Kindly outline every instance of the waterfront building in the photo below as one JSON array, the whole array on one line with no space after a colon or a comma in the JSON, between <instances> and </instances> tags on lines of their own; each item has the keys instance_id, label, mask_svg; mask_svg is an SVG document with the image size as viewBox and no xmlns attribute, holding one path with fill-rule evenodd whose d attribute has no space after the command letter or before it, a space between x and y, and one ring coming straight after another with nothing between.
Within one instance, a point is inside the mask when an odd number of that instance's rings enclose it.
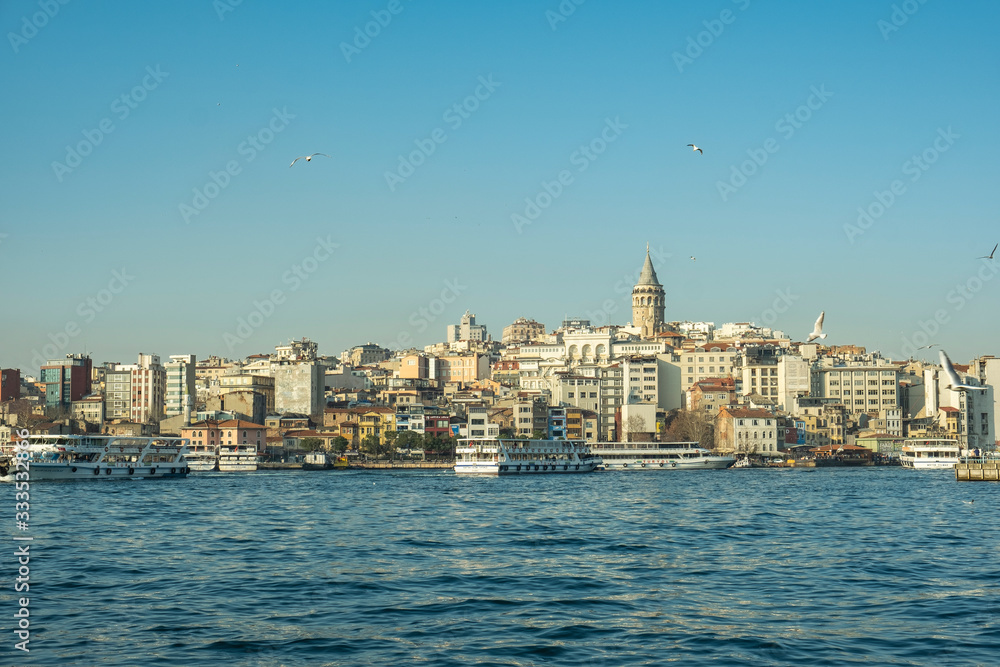
<instances>
[{"instance_id":1,"label":"waterfront building","mask_svg":"<svg viewBox=\"0 0 1000 667\"><path fill-rule=\"evenodd\" d=\"M92 379L92 362L89 356L84 354L69 354L63 359L50 359L41 369L41 381L44 385L46 408L70 408L72 402L78 400L91 393Z\"/></svg>"},{"instance_id":2,"label":"waterfront building","mask_svg":"<svg viewBox=\"0 0 1000 667\"><path fill-rule=\"evenodd\" d=\"M776 416L770 411L726 406L722 408L716 418L716 450L724 454L775 455L779 452L779 442L783 442L783 434L779 432Z\"/></svg>"},{"instance_id":3,"label":"waterfront building","mask_svg":"<svg viewBox=\"0 0 1000 667\"><path fill-rule=\"evenodd\" d=\"M240 374L242 375L224 375L219 378L219 394L220 398L228 394L236 392L251 392L261 395L266 415L275 411L275 393L276 379L270 376L262 375Z\"/></svg>"},{"instance_id":4,"label":"waterfront building","mask_svg":"<svg viewBox=\"0 0 1000 667\"><path fill-rule=\"evenodd\" d=\"M266 429L265 425L249 421L239 420L226 420L222 421L209 419L195 422L180 429L182 438L189 438L192 446L213 448L223 447L253 447L258 453L263 452L266 442Z\"/></svg>"},{"instance_id":5,"label":"waterfront building","mask_svg":"<svg viewBox=\"0 0 1000 667\"><path fill-rule=\"evenodd\" d=\"M736 403L735 381L730 377L721 377L717 378L707 378L699 381L687 390L686 405L688 410L702 412L713 416L718 414L720 408Z\"/></svg>"}]
</instances>

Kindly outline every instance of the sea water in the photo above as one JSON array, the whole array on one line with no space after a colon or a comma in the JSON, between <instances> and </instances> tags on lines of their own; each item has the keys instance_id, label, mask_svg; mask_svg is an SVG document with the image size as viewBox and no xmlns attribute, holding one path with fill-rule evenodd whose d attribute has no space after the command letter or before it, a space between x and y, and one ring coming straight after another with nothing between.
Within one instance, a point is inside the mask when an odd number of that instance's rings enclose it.
<instances>
[{"instance_id":1,"label":"sea water","mask_svg":"<svg viewBox=\"0 0 1000 667\"><path fill-rule=\"evenodd\" d=\"M380 471L197 473L180 480L32 482L30 530L13 531L14 489L7 485L12 517L0 610L14 629L19 597L30 597L30 653L15 649L16 635L8 631L2 664L115 666L346 665L995 665L1000 664L1000 484L956 482L952 471L824 468L703 471L629 471L496 478L456 475L450 471ZM16 536L30 536L30 593L14 593Z\"/></svg>"}]
</instances>

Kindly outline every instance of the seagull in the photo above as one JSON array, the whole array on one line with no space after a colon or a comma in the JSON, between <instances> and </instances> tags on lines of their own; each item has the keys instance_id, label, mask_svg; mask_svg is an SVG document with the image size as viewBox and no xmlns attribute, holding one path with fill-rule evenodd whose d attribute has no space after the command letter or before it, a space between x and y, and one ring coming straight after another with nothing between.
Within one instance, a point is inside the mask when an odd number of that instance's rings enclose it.
<instances>
[{"instance_id":1,"label":"seagull","mask_svg":"<svg viewBox=\"0 0 1000 667\"><path fill-rule=\"evenodd\" d=\"M312 158L318 155L327 157L331 157L329 155L321 153L315 153L308 156L300 156L294 159L290 165L290 167L294 165L299 159L304 159L308 162L312 160Z\"/></svg>"},{"instance_id":2,"label":"seagull","mask_svg":"<svg viewBox=\"0 0 1000 667\"><path fill-rule=\"evenodd\" d=\"M963 385L958 375L946 353L940 349L939 354L940 362L948 379L949 384L945 387L956 391L971 390L986 391L989 387L981 386Z\"/></svg>"},{"instance_id":3,"label":"seagull","mask_svg":"<svg viewBox=\"0 0 1000 667\"><path fill-rule=\"evenodd\" d=\"M983 258L992 260L995 252L998 246L1000 246L1000 243L998 243L991 252L992 253L988 256L983 256L978 258Z\"/></svg>"},{"instance_id":4,"label":"seagull","mask_svg":"<svg viewBox=\"0 0 1000 667\"><path fill-rule=\"evenodd\" d=\"M696 151L703 155L703 149L699 148L693 144L686 145L692 147L693 151Z\"/></svg>"},{"instance_id":5,"label":"seagull","mask_svg":"<svg viewBox=\"0 0 1000 667\"><path fill-rule=\"evenodd\" d=\"M818 338L821 339L825 339L828 335L822 332L823 324L825 315L825 311L822 311L815 323L813 332L808 335L807 342L810 342Z\"/></svg>"},{"instance_id":6,"label":"seagull","mask_svg":"<svg viewBox=\"0 0 1000 667\"><path fill-rule=\"evenodd\" d=\"M690 256L690 260L695 261L696 261L696 257L694 256Z\"/></svg>"},{"instance_id":7,"label":"seagull","mask_svg":"<svg viewBox=\"0 0 1000 667\"><path fill-rule=\"evenodd\" d=\"M923 346L916 348L919 350L924 349L928 349L939 345L937 344L930 344L928 345Z\"/></svg>"}]
</instances>

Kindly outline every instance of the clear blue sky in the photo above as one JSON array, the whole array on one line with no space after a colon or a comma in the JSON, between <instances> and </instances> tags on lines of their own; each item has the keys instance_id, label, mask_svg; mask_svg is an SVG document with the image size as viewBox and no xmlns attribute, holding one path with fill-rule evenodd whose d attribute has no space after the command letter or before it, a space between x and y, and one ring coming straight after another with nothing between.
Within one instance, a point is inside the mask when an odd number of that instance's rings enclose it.
<instances>
[{"instance_id":1,"label":"clear blue sky","mask_svg":"<svg viewBox=\"0 0 1000 667\"><path fill-rule=\"evenodd\" d=\"M5 272L0 365L33 371L33 351L90 352L95 361L132 361L137 353L244 356L305 335L331 355L357 343L435 342L468 308L499 338L502 327L523 314L554 328L564 316L597 316L610 299L613 323L631 319L624 282L638 274L647 241L661 253L655 266L667 292L666 319L770 322L800 340L823 309L830 343L857 344L895 355L925 320L940 319L934 338L958 361L998 350L1000 277L977 261L999 241L996 175L1000 4L926 1L615 3L589 0L556 23L560 2L249 2L69 3L47 18L36 0L0 3L0 89L5 90L0 141L0 264ZM386 180L419 141L435 149L403 182ZM844 225L857 225L859 206L878 213L895 180L899 195L851 243ZM236 325L277 289L284 301L241 333ZM527 197L549 205L518 233L511 215L525 215ZM739 188L731 172L751 157L768 158ZM344 49L375 17L388 24L345 56ZM769 314L778 290L794 296L785 312ZM332 155L288 168L293 157L318 151ZM196 201L213 173L225 186ZM449 109L478 92L463 116ZM67 145L90 154L67 161ZM933 164L907 163L926 151ZM561 192L549 203L542 182ZM601 155L576 152L592 142ZM916 12L893 16L894 4ZM961 297L958 285L980 289ZM111 281L124 267L126 284Z\"/></svg>"}]
</instances>

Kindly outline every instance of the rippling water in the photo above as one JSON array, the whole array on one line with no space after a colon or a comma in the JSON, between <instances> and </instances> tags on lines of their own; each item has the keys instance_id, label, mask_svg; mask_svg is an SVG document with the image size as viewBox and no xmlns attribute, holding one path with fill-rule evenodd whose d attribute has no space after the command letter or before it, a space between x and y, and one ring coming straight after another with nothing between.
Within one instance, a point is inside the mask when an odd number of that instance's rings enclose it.
<instances>
[{"instance_id":1,"label":"rippling water","mask_svg":"<svg viewBox=\"0 0 1000 667\"><path fill-rule=\"evenodd\" d=\"M448 472L261 472L249 474L196 474L184 480L32 484L31 653L15 652L8 632L5 664L50 665L617 665L678 663L724 665L1000 665L1000 486L994 483L957 483L952 472L870 468L628 472L498 478L460 478ZM0 599L8 619L17 608L7 585ZM17 574L10 547L4 560L10 581Z\"/></svg>"}]
</instances>

